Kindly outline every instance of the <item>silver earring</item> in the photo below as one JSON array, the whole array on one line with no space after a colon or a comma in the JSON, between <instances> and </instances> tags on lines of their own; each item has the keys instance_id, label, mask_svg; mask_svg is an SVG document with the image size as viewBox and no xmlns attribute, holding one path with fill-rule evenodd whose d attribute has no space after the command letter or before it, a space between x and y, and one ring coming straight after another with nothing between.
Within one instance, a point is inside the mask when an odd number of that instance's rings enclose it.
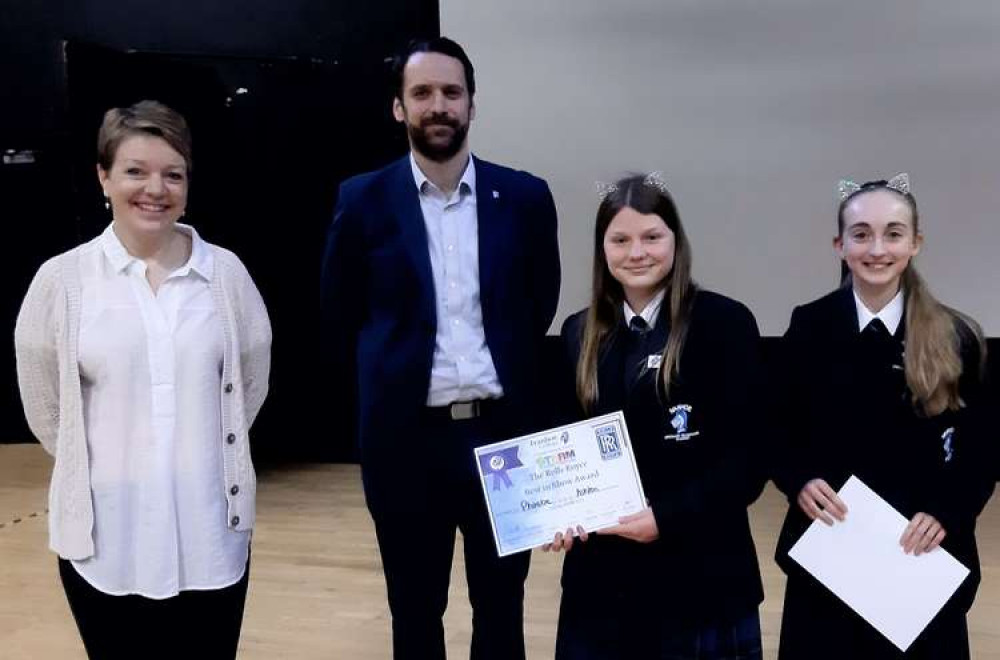
<instances>
[{"instance_id":1,"label":"silver earring","mask_svg":"<svg viewBox=\"0 0 1000 660\"><path fill-rule=\"evenodd\" d=\"M105 195L104 200L104 206L106 210L110 210L110 202L109 197Z\"/></svg>"}]
</instances>

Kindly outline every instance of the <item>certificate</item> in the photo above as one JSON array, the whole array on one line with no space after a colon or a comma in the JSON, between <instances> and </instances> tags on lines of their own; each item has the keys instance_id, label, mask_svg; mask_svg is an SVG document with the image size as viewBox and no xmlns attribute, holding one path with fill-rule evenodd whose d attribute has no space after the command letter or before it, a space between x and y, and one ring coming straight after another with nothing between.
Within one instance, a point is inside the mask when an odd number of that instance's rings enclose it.
<instances>
[{"instance_id":1,"label":"certificate","mask_svg":"<svg viewBox=\"0 0 1000 660\"><path fill-rule=\"evenodd\" d=\"M504 556L551 542L556 533L578 525L589 533L617 524L619 517L645 509L645 499L623 414L617 412L568 425L477 448L475 453L484 495L499 556Z\"/></svg>"},{"instance_id":2,"label":"certificate","mask_svg":"<svg viewBox=\"0 0 1000 660\"><path fill-rule=\"evenodd\" d=\"M941 547L919 556L905 554L898 542L908 523L907 519L853 475L837 493L848 508L846 519L831 526L816 520L789 551L789 555L901 650L905 652L969 574L969 570Z\"/></svg>"}]
</instances>

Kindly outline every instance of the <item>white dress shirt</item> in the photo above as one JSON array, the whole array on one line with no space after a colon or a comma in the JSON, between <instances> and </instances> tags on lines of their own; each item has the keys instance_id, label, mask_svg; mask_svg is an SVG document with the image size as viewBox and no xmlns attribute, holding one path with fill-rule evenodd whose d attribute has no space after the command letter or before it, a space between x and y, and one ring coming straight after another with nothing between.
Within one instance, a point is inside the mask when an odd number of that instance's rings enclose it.
<instances>
[{"instance_id":1,"label":"white dress shirt","mask_svg":"<svg viewBox=\"0 0 1000 660\"><path fill-rule=\"evenodd\" d=\"M223 473L222 373L225 332L209 286L214 265L212 253L191 226L176 225L192 238L192 253L187 263L169 275L154 294L146 278L146 263L129 255L110 225L101 236L101 248L81 259L81 311L79 337L79 362L94 514L94 556L72 562L79 574L98 590L112 595L137 594L156 599L169 598L184 590L218 589L240 580L247 562L250 532L229 529Z\"/></svg>"},{"instance_id":2,"label":"white dress shirt","mask_svg":"<svg viewBox=\"0 0 1000 660\"><path fill-rule=\"evenodd\" d=\"M428 237L428 246L435 291L437 327L427 406L440 406L459 401L501 397L503 392L485 337L480 296L478 223L476 193L476 173L471 156L457 189L448 196L423 175L411 152L410 161Z\"/></svg>"},{"instance_id":3,"label":"white dress shirt","mask_svg":"<svg viewBox=\"0 0 1000 660\"><path fill-rule=\"evenodd\" d=\"M895 334L904 312L904 293L902 287L889 303L887 303L877 314L870 311L855 290L853 293L856 305L859 330L863 331L874 318L879 318L888 330L891 335Z\"/></svg>"},{"instance_id":4,"label":"white dress shirt","mask_svg":"<svg viewBox=\"0 0 1000 660\"><path fill-rule=\"evenodd\" d=\"M626 300L623 303L624 317L626 327L628 327L633 317L638 316L644 320L650 329L654 327L658 318L661 306L665 296L665 288L662 288L654 297L639 313L634 312Z\"/></svg>"}]
</instances>

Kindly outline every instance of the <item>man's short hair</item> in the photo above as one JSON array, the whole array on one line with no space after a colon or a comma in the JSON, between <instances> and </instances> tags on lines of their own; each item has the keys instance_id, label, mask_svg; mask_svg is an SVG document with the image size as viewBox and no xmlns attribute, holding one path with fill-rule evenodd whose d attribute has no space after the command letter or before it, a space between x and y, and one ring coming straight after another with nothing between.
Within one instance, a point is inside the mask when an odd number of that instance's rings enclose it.
<instances>
[{"instance_id":1,"label":"man's short hair","mask_svg":"<svg viewBox=\"0 0 1000 660\"><path fill-rule=\"evenodd\" d=\"M471 99L475 93L475 81L473 64L464 50L458 43L446 37L437 37L429 39L418 39L411 41L403 51L393 59L392 69L395 97L402 101L404 90L404 69L410 58L417 53L438 53L459 60L463 67L465 76L466 88Z\"/></svg>"}]
</instances>

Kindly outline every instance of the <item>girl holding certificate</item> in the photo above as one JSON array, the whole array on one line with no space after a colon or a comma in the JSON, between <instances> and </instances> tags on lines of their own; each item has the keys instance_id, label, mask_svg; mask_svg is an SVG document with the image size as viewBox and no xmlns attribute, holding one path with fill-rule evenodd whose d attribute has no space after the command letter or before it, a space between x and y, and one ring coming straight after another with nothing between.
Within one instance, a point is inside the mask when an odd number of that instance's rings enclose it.
<instances>
[{"instance_id":1,"label":"girl holding certificate","mask_svg":"<svg viewBox=\"0 0 1000 660\"><path fill-rule=\"evenodd\" d=\"M577 413L581 418L622 410L629 428L634 454L649 502L647 509L622 519L619 524L573 542L573 530L556 537L548 549L571 550L565 557L556 651L557 660L589 660L627 658L761 658L758 606L764 596L746 508L760 494L764 481L754 459L761 454L756 441L768 423L755 403L762 388L755 317L741 303L699 288L691 279L691 249L671 196L658 173L628 177L603 188L596 223L591 307L568 318L561 332L575 386Z\"/></svg>"},{"instance_id":2,"label":"girl holding certificate","mask_svg":"<svg viewBox=\"0 0 1000 660\"><path fill-rule=\"evenodd\" d=\"M788 576L779 653L781 660L837 658L910 658L955 660L970 657L965 615L974 598L980 575L974 532L976 519L994 489L985 458L987 437L982 422L984 389L981 378L985 349L977 323L934 299L912 263L922 244L916 204L905 173L888 180L857 184L842 180L837 235L832 242L846 269L843 287L794 311L783 342L784 413L789 421L786 442L778 458L775 481L792 502L778 543L777 560ZM789 558L787 552L815 518L830 525L851 515L835 492L853 474L911 521L899 540L900 551L919 556L943 544L972 574L904 654Z\"/></svg>"}]
</instances>

